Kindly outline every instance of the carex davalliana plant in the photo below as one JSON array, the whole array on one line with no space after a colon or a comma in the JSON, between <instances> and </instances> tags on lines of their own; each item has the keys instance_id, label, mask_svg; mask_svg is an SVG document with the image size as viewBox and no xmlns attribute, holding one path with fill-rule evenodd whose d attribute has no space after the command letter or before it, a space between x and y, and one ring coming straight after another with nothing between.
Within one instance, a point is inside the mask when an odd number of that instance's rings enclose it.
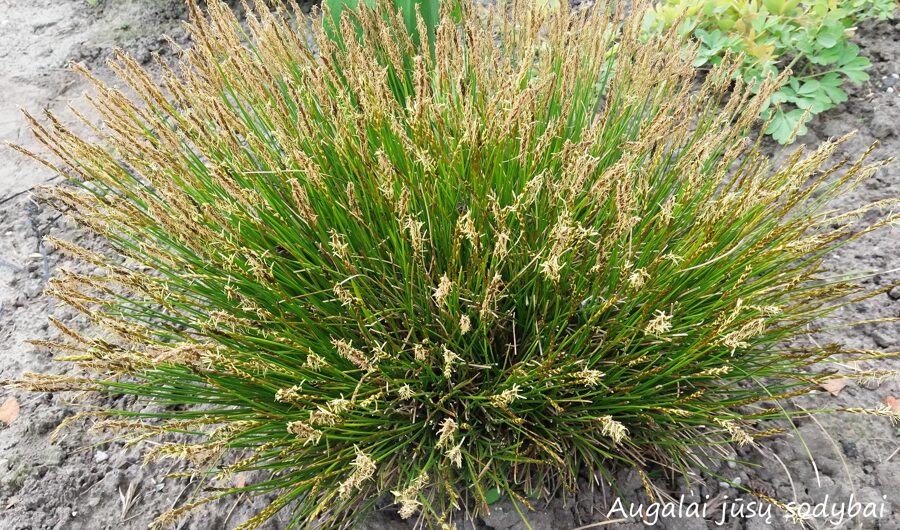
<instances>
[{"instance_id":1,"label":"carex davalliana plant","mask_svg":"<svg viewBox=\"0 0 900 530\"><path fill-rule=\"evenodd\" d=\"M67 178L67 183L42 190L42 198L109 243L102 253L62 240L51 241L101 274L59 271L49 291L96 324L83 332L57 321L65 340L39 342L84 369L83 377L26 374L15 386L42 391L82 391L130 395L159 408L94 412L102 429L120 429L133 441L155 439L147 458L183 458L201 478L218 485L158 519L161 526L207 501L235 493L275 493L275 501L240 528L254 528L280 510L291 510L292 526L349 527L380 500L422 526L447 527L458 510L485 511L498 490L518 506L573 486L584 471L611 481L615 467L635 468L653 495L652 469L694 473L727 454L724 446L754 444L783 425L785 399L814 391L831 376L813 366L829 359L862 360L891 355L795 341L832 309L873 294L823 271L823 257L846 242L899 218L864 215L882 203L851 211L833 211L829 201L873 174L881 164L858 159L830 164L840 139L773 165L749 137L762 104L779 80L764 80L758 91L733 80L737 62L727 61L697 83L691 55L671 33L643 40L639 12L610 8L545 10L524 2L484 10L466 3L444 13L429 46L418 46L388 5L343 17L336 37L284 5L258 5L243 25L222 2L210 1L205 13L191 3L191 45L174 69L160 61L161 76L152 75L125 53L111 61L122 88L107 85L78 67L94 84L93 113L81 116L91 138L74 133L52 114L29 121L47 151L30 154ZM236 488L227 477L241 471L263 471L254 482ZM878 408L846 411L893 415Z\"/></svg>"}]
</instances>

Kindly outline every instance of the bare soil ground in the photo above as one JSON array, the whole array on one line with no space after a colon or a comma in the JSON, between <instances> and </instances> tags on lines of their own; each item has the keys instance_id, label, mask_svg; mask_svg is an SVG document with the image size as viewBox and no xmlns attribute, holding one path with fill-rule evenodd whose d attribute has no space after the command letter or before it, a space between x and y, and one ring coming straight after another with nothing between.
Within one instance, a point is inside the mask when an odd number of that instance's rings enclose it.
<instances>
[{"instance_id":1,"label":"bare soil ground","mask_svg":"<svg viewBox=\"0 0 900 530\"><path fill-rule=\"evenodd\" d=\"M143 466L139 450L114 442L100 445L101 437L76 424L54 444L49 435L61 420L76 413L83 406L70 396L27 394L0 388L0 404L12 397L20 406L19 416L7 427L0 422L0 530L74 529L144 529L157 514L195 495L196 484L184 479L159 477L179 466ZM755 530L793 527L775 510L770 521L763 517L727 517L720 526L721 509L737 498L751 499L727 483L740 482L785 501L847 502L852 494L857 501L881 503L880 517L857 518L837 524L821 519L807 522L814 528L859 528L893 530L900 528L900 430L883 417L830 415L796 421L797 432L767 441L763 450L741 450L738 456L755 467L725 466L703 483L687 485L679 478L668 483L673 497L708 503L708 518L663 518L653 526L672 530L718 528ZM187 13L179 0L103 0L95 7L82 0L0 0L0 140L32 145L19 107L38 113L45 107L59 112L71 99L82 108L85 83L64 67L69 60L84 61L103 78L111 78L103 62L114 47L122 47L146 63L154 52L168 54L163 32L186 44L180 23ZM56 333L48 324L48 315L79 326L73 312L41 294L57 267L78 265L41 243L48 233L91 244L91 240L54 212L34 202L28 190L51 179L52 173L6 149L0 149L0 379L14 378L27 371L63 373L68 368L25 342L30 339L51 337ZM900 22L865 23L855 39L873 63L872 80L852 90L850 101L816 120L800 143L811 144L855 130L859 133L843 146L842 153L851 157L878 140L875 157L900 156ZM625 503L648 503L637 475L622 472L618 492L584 481L582 491L565 499L560 497L528 516L534 530L571 529L604 521L617 495ZM871 289L897 282L900 276L900 231L880 230L830 256L827 266L837 273L872 273L862 282ZM877 407L888 396L900 397L900 382L896 380L848 384L836 397L826 392L795 401L793 407ZM840 341L857 348L891 351L900 350L900 326L895 323L834 330L809 340ZM231 527L250 516L260 503L234 499L209 506L180 524L183 529L210 530ZM900 195L900 164L896 162L834 206L849 208ZM834 318L835 323L900 316L900 288L848 308ZM526 528L510 504L500 501L489 514L464 526L500 530ZM375 515L367 525L370 529L409 528L387 512ZM603 526L628 530L647 526L635 519ZM900 369L900 359L878 361L879 369ZM836 364L828 367L848 374L863 367ZM109 398L108 406L133 406L120 398ZM264 528L284 528L287 519L279 518Z\"/></svg>"}]
</instances>

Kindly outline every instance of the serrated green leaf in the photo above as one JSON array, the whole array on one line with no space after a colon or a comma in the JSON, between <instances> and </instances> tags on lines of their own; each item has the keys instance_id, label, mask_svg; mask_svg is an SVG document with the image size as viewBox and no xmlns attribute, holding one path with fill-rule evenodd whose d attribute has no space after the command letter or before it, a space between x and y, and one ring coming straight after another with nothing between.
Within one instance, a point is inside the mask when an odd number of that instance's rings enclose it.
<instances>
[{"instance_id":1,"label":"serrated green leaf","mask_svg":"<svg viewBox=\"0 0 900 530\"><path fill-rule=\"evenodd\" d=\"M781 144L787 143L791 129L787 122L785 115L781 110L776 110L768 126L765 131L765 133L771 136Z\"/></svg>"},{"instance_id":2,"label":"serrated green leaf","mask_svg":"<svg viewBox=\"0 0 900 530\"><path fill-rule=\"evenodd\" d=\"M851 81L855 83L859 83L868 80L870 75L865 71L868 65L864 66L858 66L851 68L845 67L841 68L841 72Z\"/></svg>"},{"instance_id":3,"label":"serrated green leaf","mask_svg":"<svg viewBox=\"0 0 900 530\"><path fill-rule=\"evenodd\" d=\"M836 72L830 72L819 78L819 82L822 86L833 87L838 87L843 84L843 81Z\"/></svg>"},{"instance_id":4,"label":"serrated green leaf","mask_svg":"<svg viewBox=\"0 0 900 530\"><path fill-rule=\"evenodd\" d=\"M815 93L810 95L801 107L802 108L810 110L814 114L819 114L828 110L834 106L830 98L824 89L820 89Z\"/></svg>"},{"instance_id":5,"label":"serrated green leaf","mask_svg":"<svg viewBox=\"0 0 900 530\"><path fill-rule=\"evenodd\" d=\"M806 119L804 119L806 112L802 109L795 109L786 113L779 109L775 113L770 123L765 132L782 145L789 143L797 136L805 134L807 130L805 126Z\"/></svg>"},{"instance_id":6,"label":"serrated green leaf","mask_svg":"<svg viewBox=\"0 0 900 530\"><path fill-rule=\"evenodd\" d=\"M859 47L856 45L851 43L841 49L841 53L839 57L837 63L842 66L855 58L859 56Z\"/></svg>"},{"instance_id":7,"label":"serrated green leaf","mask_svg":"<svg viewBox=\"0 0 900 530\"><path fill-rule=\"evenodd\" d=\"M755 17L751 22L751 26L755 32L761 34L765 28L767 20L770 20L766 17Z\"/></svg>"},{"instance_id":8,"label":"serrated green leaf","mask_svg":"<svg viewBox=\"0 0 900 530\"><path fill-rule=\"evenodd\" d=\"M820 85L819 80L811 79L804 82L797 91L798 94L803 95L808 95L813 94L820 89Z\"/></svg>"},{"instance_id":9,"label":"serrated green leaf","mask_svg":"<svg viewBox=\"0 0 900 530\"><path fill-rule=\"evenodd\" d=\"M836 45L844 36L844 27L837 21L835 21L830 24L820 29L816 36L816 42L821 46L825 48L830 48Z\"/></svg>"},{"instance_id":10,"label":"serrated green leaf","mask_svg":"<svg viewBox=\"0 0 900 530\"><path fill-rule=\"evenodd\" d=\"M823 90L828 96L832 103L836 105L844 102L848 99L846 94L840 87L834 86L823 85Z\"/></svg>"},{"instance_id":11,"label":"serrated green leaf","mask_svg":"<svg viewBox=\"0 0 900 530\"><path fill-rule=\"evenodd\" d=\"M770 103L775 104L779 104L788 101L789 97L785 92L785 87L778 91L773 94L770 98ZM789 96L794 96L792 94Z\"/></svg>"},{"instance_id":12,"label":"serrated green leaf","mask_svg":"<svg viewBox=\"0 0 900 530\"><path fill-rule=\"evenodd\" d=\"M866 57L858 56L840 66L845 69L863 69L867 68L871 66L871 62Z\"/></svg>"},{"instance_id":13,"label":"serrated green leaf","mask_svg":"<svg viewBox=\"0 0 900 530\"><path fill-rule=\"evenodd\" d=\"M772 13L779 14L783 12L785 5L784 0L764 0L763 2L766 8Z\"/></svg>"},{"instance_id":14,"label":"serrated green leaf","mask_svg":"<svg viewBox=\"0 0 900 530\"><path fill-rule=\"evenodd\" d=\"M837 62L841 56L843 45L837 45L830 48L824 48L808 54L808 58L811 63L821 65L833 64Z\"/></svg>"},{"instance_id":15,"label":"serrated green leaf","mask_svg":"<svg viewBox=\"0 0 900 530\"><path fill-rule=\"evenodd\" d=\"M816 42L820 45L825 48L830 48L836 45L838 40L835 36L825 33L827 34L821 34L816 37Z\"/></svg>"},{"instance_id":16,"label":"serrated green leaf","mask_svg":"<svg viewBox=\"0 0 900 530\"><path fill-rule=\"evenodd\" d=\"M860 83L865 81L869 79L869 75L866 72L857 70L853 70L845 72L845 73L850 80L854 83Z\"/></svg>"}]
</instances>

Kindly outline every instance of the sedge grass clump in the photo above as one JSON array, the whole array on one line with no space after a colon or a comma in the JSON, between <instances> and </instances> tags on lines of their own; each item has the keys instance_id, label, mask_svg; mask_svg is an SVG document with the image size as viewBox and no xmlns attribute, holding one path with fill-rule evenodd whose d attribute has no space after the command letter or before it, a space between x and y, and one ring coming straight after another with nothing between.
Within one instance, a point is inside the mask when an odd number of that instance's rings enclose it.
<instances>
[{"instance_id":1,"label":"sedge grass clump","mask_svg":"<svg viewBox=\"0 0 900 530\"><path fill-rule=\"evenodd\" d=\"M349 525L380 498L392 501L400 516L440 527L459 509L485 510L499 490L519 505L575 483L580 470L610 477L613 466L634 467L653 493L651 471L662 466L687 474L706 468L730 441L745 446L777 431L771 420L784 416L778 401L813 391L828 378L812 365L837 355L864 360L876 353L786 344L833 308L863 294L850 280L830 279L819 267L824 256L847 240L897 219L828 210L829 200L873 174L878 165L857 160L822 169L840 142L831 142L773 168L746 136L777 81L766 80L757 94L734 78L726 63L695 87L691 56L671 32L642 43L640 16L622 19L615 10L553 11L518 4L484 13L466 5L438 25L432 49L419 54L401 17L363 9L339 28L344 38L332 40L321 26L298 30L288 11L260 9L248 19L246 36L227 6L211 1L206 15L193 6L192 41L177 71L164 66L160 84L125 54L112 64L126 90L95 82L94 108L103 120L91 141L73 133L52 115L30 122L53 157L33 155L68 177L70 184L44 190L45 199L109 242L110 253L98 253L55 239L60 249L106 271L96 276L61 270L50 292L89 317L105 332L85 335L57 322L68 339L44 343L95 375L86 378L28 375L17 385L38 390L84 390L128 395L163 406L154 412L100 411L103 427L117 427L136 440L160 437L147 458L182 458L211 482L243 470L265 470L264 478L243 487L220 487L160 517L166 523L204 501L230 494L278 492L277 500L242 527L251 529L282 508L292 509L293 525Z\"/></svg>"}]
</instances>

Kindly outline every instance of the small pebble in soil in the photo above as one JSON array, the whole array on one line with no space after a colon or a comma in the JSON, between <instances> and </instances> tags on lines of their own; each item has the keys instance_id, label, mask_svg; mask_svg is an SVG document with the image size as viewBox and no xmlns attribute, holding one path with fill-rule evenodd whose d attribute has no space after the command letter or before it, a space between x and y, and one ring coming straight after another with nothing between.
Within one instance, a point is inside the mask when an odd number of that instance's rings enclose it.
<instances>
[{"instance_id":1,"label":"small pebble in soil","mask_svg":"<svg viewBox=\"0 0 900 530\"><path fill-rule=\"evenodd\" d=\"M894 287L887 293L889 297L893 300L900 300L900 285L898 285Z\"/></svg>"},{"instance_id":2,"label":"small pebble in soil","mask_svg":"<svg viewBox=\"0 0 900 530\"><path fill-rule=\"evenodd\" d=\"M65 459L65 451L59 446L53 445L45 452L43 465L51 468L60 466Z\"/></svg>"},{"instance_id":3,"label":"small pebble in soil","mask_svg":"<svg viewBox=\"0 0 900 530\"><path fill-rule=\"evenodd\" d=\"M893 73L889 75L882 77L882 81L883 85L887 88L889 92L892 92L891 88L897 83L900 77L897 73Z\"/></svg>"},{"instance_id":4,"label":"small pebble in soil","mask_svg":"<svg viewBox=\"0 0 900 530\"><path fill-rule=\"evenodd\" d=\"M733 487L732 484L735 487L739 486L742 482L742 478L740 477L736 477L732 479L730 485L728 482L722 481L719 482L719 486L723 488L729 488Z\"/></svg>"},{"instance_id":5,"label":"small pebble in soil","mask_svg":"<svg viewBox=\"0 0 900 530\"><path fill-rule=\"evenodd\" d=\"M850 458L856 458L858 455L857 445L853 442L845 440L839 440L844 453Z\"/></svg>"},{"instance_id":6,"label":"small pebble in soil","mask_svg":"<svg viewBox=\"0 0 900 530\"><path fill-rule=\"evenodd\" d=\"M35 299L43 293L43 286L38 284L31 286L25 290L25 295L27 299Z\"/></svg>"},{"instance_id":7,"label":"small pebble in soil","mask_svg":"<svg viewBox=\"0 0 900 530\"><path fill-rule=\"evenodd\" d=\"M886 348L890 347L892 342L889 338L878 332L872 332L871 336L876 345L880 348Z\"/></svg>"},{"instance_id":8,"label":"small pebble in soil","mask_svg":"<svg viewBox=\"0 0 900 530\"><path fill-rule=\"evenodd\" d=\"M895 134L895 120L885 112L875 112L872 118L870 129L874 137L881 139L889 138Z\"/></svg>"},{"instance_id":9,"label":"small pebble in soil","mask_svg":"<svg viewBox=\"0 0 900 530\"><path fill-rule=\"evenodd\" d=\"M109 457L108 452L107 454L105 451L97 450L94 456L94 460L99 463L105 462Z\"/></svg>"}]
</instances>

